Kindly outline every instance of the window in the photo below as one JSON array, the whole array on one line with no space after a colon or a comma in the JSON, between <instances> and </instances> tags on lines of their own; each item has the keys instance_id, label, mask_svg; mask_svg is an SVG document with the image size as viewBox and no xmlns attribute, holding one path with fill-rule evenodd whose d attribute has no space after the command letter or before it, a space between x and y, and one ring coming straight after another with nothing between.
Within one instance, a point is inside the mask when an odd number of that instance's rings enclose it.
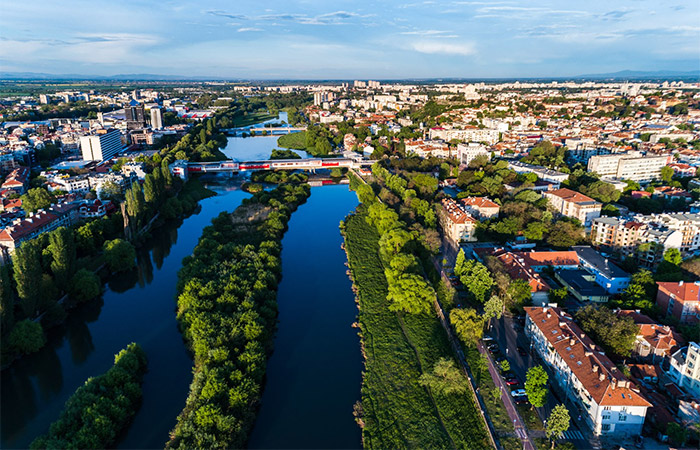
<instances>
[{"instance_id":1,"label":"window","mask_svg":"<svg viewBox=\"0 0 700 450\"><path fill-rule=\"evenodd\" d=\"M603 424L602 427L602 431L609 431L610 429L610 424Z\"/></svg>"},{"instance_id":2,"label":"window","mask_svg":"<svg viewBox=\"0 0 700 450\"><path fill-rule=\"evenodd\" d=\"M602 416L602 420L609 420L611 416L609 415L611 414L603 414Z\"/></svg>"},{"instance_id":3,"label":"window","mask_svg":"<svg viewBox=\"0 0 700 450\"><path fill-rule=\"evenodd\" d=\"M627 417L626 415L622 414L620 414L618 419L621 423L622 422L626 421Z\"/></svg>"},{"instance_id":4,"label":"window","mask_svg":"<svg viewBox=\"0 0 700 450\"><path fill-rule=\"evenodd\" d=\"M611 407L610 406L606 406L605 405L604 410L607 411L611 410Z\"/></svg>"}]
</instances>

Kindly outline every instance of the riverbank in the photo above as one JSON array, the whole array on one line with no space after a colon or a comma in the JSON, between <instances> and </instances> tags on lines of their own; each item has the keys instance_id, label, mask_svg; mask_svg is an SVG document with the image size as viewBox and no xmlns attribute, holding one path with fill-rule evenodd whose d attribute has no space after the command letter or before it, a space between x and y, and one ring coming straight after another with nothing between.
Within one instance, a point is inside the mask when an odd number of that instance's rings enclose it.
<instances>
[{"instance_id":1,"label":"riverbank","mask_svg":"<svg viewBox=\"0 0 700 450\"><path fill-rule=\"evenodd\" d=\"M167 444L166 448L244 448L253 424L261 395L267 357L270 353L277 315L276 290L281 275L280 242L290 216L309 197L310 189L307 185L287 185L256 193L231 214L222 213L205 229L193 254L184 259L178 282L177 321L194 359L193 379L187 401Z\"/></svg>"},{"instance_id":2,"label":"riverbank","mask_svg":"<svg viewBox=\"0 0 700 450\"><path fill-rule=\"evenodd\" d=\"M365 359L361 402L355 409L357 421L362 429L363 446L370 449L401 448L460 448L481 449L490 447L482 421L469 395L448 395L431 392L420 384L419 379L422 374L431 370L440 358L454 359L447 337L435 314L406 314L389 311L387 298L388 288L383 266L379 258L379 232L367 222L367 207L361 204L344 222L343 231L351 274L357 296L363 355Z\"/></svg>"}]
</instances>

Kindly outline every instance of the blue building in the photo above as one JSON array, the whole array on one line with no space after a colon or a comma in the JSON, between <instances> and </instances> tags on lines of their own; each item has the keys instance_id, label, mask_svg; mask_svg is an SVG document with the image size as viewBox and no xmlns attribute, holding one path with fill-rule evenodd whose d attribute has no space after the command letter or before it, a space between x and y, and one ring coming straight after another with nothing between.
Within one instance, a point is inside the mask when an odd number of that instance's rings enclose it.
<instances>
[{"instance_id":1,"label":"blue building","mask_svg":"<svg viewBox=\"0 0 700 450\"><path fill-rule=\"evenodd\" d=\"M610 294L617 294L622 292L630 283L630 275L589 246L574 246L573 249L578 255L581 267L595 277L595 282L603 288Z\"/></svg>"}]
</instances>

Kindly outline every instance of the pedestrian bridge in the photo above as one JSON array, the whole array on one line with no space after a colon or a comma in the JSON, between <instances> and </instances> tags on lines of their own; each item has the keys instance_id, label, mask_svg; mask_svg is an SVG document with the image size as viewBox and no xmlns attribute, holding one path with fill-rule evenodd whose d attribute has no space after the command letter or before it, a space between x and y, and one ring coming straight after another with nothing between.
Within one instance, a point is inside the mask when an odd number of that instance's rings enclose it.
<instances>
[{"instance_id":1,"label":"pedestrian bridge","mask_svg":"<svg viewBox=\"0 0 700 450\"><path fill-rule=\"evenodd\" d=\"M306 159L284 159L249 161L238 161L230 160L211 162L191 162L184 160L178 160L169 166L172 174L186 180L191 174L204 173L235 173L243 171L274 170L309 170L343 168L356 168L370 166L374 162L370 161L357 160L349 158L310 158Z\"/></svg>"}]
</instances>

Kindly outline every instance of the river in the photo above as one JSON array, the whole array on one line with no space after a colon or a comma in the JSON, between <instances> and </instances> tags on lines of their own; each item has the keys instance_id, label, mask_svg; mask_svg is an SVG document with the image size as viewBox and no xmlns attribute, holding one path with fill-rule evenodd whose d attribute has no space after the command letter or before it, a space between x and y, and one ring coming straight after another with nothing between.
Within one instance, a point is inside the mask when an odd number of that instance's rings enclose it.
<instances>
[{"instance_id":1,"label":"river","mask_svg":"<svg viewBox=\"0 0 700 450\"><path fill-rule=\"evenodd\" d=\"M105 372L113 364L113 355L131 342L138 342L147 353L149 364L144 380L142 406L120 443L119 448L162 448L185 402L191 377L192 361L185 348L175 320L175 291L177 276L183 258L192 252L204 228L221 212L234 210L248 194L239 189L240 177L221 178L206 183L219 195L201 201L198 213L185 219L179 227L174 223L157 230L148 245L139 250L137 270L111 277L101 297L70 311L67 323L48 332L48 344L39 352L21 359L2 372L0 382L0 448L24 448L58 418L66 400L87 378ZM352 418L352 405L360 396L361 358L357 333L350 326L356 315L354 300L346 274L338 224L357 204L356 196L344 185L313 188L311 197L291 218L283 243L283 278L279 288L279 329L275 342L275 350L269 362L263 402L251 441L252 447L360 447L360 433ZM243 160L268 158L277 137L230 138L224 153L233 158ZM305 434L303 424L312 426L313 432Z\"/></svg>"}]
</instances>

